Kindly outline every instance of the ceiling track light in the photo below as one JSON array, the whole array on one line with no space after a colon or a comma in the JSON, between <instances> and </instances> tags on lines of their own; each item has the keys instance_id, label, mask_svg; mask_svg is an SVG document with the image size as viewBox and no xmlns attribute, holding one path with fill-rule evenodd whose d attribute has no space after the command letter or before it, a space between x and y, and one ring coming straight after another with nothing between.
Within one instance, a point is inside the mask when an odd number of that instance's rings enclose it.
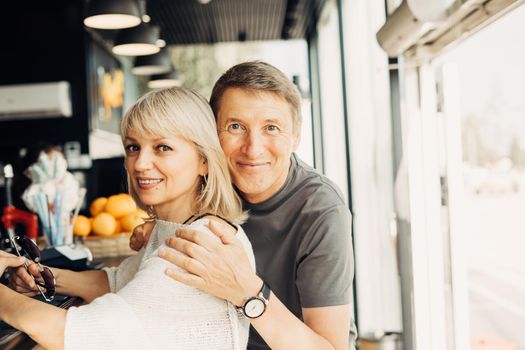
<instances>
[{"instance_id":1,"label":"ceiling track light","mask_svg":"<svg viewBox=\"0 0 525 350\"><path fill-rule=\"evenodd\" d=\"M141 23L139 26L120 30L116 36L112 50L115 54L127 56L136 56L151 55L159 52L161 49L155 44L159 38L159 27L150 25L146 23Z\"/></svg>"},{"instance_id":2,"label":"ceiling track light","mask_svg":"<svg viewBox=\"0 0 525 350\"><path fill-rule=\"evenodd\" d=\"M129 28L137 26L141 23L140 13L139 8L134 0L91 0L87 7L87 15L83 22L85 26L97 29L118 29Z\"/></svg>"},{"instance_id":3,"label":"ceiling track light","mask_svg":"<svg viewBox=\"0 0 525 350\"><path fill-rule=\"evenodd\" d=\"M168 73L157 75L153 75L148 83L148 88L153 89L159 89L177 86L181 86L182 84L180 77L175 70Z\"/></svg>"},{"instance_id":4,"label":"ceiling track light","mask_svg":"<svg viewBox=\"0 0 525 350\"><path fill-rule=\"evenodd\" d=\"M144 56L140 56L135 59L134 66L132 69L132 73L136 75L152 75L168 73L172 70L172 67L169 55L167 49L162 49L159 53L151 55Z\"/></svg>"}]
</instances>

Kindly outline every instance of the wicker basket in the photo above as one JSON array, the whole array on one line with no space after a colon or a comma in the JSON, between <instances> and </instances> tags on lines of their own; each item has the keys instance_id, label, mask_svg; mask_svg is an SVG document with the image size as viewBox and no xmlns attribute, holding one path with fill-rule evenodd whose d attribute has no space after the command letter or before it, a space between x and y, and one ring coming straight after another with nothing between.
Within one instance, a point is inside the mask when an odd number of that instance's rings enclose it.
<instances>
[{"instance_id":1,"label":"wicker basket","mask_svg":"<svg viewBox=\"0 0 525 350\"><path fill-rule=\"evenodd\" d=\"M99 258L112 257L120 257L133 255L136 252L130 248L129 243L131 233L122 233L108 237L94 236L89 236L84 239L84 245L88 247L91 251L95 259Z\"/></svg>"}]
</instances>

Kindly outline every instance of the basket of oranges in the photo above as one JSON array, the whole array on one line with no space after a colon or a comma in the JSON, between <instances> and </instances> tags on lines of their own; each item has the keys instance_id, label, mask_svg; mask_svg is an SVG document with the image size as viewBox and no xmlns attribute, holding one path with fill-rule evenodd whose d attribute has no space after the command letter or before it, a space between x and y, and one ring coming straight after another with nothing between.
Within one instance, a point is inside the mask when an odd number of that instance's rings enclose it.
<instances>
[{"instance_id":1,"label":"basket of oranges","mask_svg":"<svg viewBox=\"0 0 525 350\"><path fill-rule=\"evenodd\" d=\"M106 197L99 197L92 202L89 209L91 217L80 215L75 219L73 231L74 235L83 239L84 244L93 252L93 258L130 256L135 252L129 246L129 240L131 233L135 227L143 223L148 217L146 212L138 208L129 194L122 193Z\"/></svg>"}]
</instances>

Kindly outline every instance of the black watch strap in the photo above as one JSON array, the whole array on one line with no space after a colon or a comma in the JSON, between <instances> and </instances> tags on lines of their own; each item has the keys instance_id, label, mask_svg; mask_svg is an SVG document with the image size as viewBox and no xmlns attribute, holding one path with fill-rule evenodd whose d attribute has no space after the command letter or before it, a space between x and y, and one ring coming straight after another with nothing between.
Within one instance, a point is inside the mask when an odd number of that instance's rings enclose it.
<instances>
[{"instance_id":1,"label":"black watch strap","mask_svg":"<svg viewBox=\"0 0 525 350\"><path fill-rule=\"evenodd\" d=\"M271 290L268 284L263 280L263 285L259 293L258 292L258 296L263 298L264 299L266 304L269 302L270 294L271 294Z\"/></svg>"}]
</instances>

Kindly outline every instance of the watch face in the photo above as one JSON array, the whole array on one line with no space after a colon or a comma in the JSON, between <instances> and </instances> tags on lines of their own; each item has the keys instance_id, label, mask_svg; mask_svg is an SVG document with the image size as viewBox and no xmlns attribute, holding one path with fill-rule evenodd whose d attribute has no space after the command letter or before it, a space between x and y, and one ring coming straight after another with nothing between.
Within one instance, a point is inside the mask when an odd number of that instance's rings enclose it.
<instances>
[{"instance_id":1,"label":"watch face","mask_svg":"<svg viewBox=\"0 0 525 350\"><path fill-rule=\"evenodd\" d=\"M244 308L244 312L247 317L254 318L259 317L263 313L265 309L265 305L263 301L257 298L252 298L246 303Z\"/></svg>"}]
</instances>

